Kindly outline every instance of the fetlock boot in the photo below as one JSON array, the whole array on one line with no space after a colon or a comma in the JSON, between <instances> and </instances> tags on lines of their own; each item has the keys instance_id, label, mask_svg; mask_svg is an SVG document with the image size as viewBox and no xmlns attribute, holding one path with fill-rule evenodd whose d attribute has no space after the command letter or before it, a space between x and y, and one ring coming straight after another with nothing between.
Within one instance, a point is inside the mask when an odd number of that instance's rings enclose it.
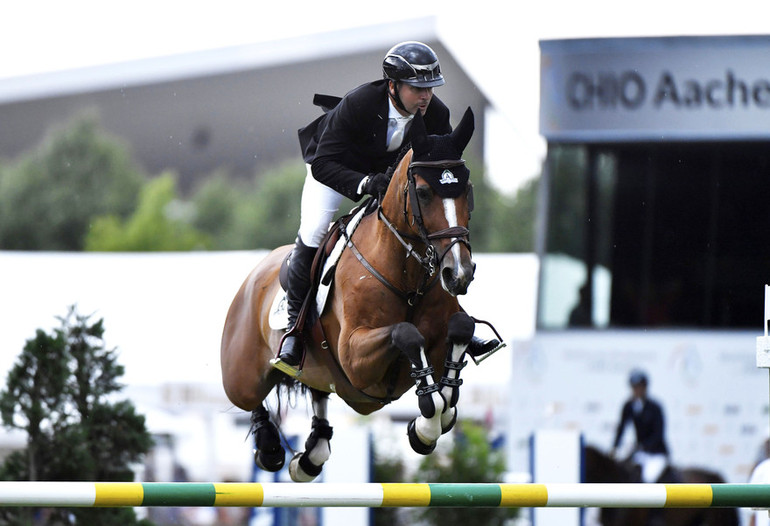
<instances>
[{"instance_id":1,"label":"fetlock boot","mask_svg":"<svg viewBox=\"0 0 770 526\"><path fill-rule=\"evenodd\" d=\"M300 374L300 367L304 354L304 348L302 332L304 327L297 327L297 318L307 295L311 287L311 268L317 247L307 247L298 236L288 263L287 284L287 291L288 329L281 342L281 346L278 356L270 362L274 367L291 376L295 377Z\"/></svg>"}]
</instances>

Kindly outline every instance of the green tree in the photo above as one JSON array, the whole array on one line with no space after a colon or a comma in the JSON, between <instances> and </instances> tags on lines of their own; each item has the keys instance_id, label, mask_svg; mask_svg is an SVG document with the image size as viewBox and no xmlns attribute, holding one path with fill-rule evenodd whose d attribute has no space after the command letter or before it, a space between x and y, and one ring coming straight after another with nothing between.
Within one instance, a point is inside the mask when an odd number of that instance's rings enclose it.
<instances>
[{"instance_id":1,"label":"green tree","mask_svg":"<svg viewBox=\"0 0 770 526\"><path fill-rule=\"evenodd\" d=\"M415 482L432 483L481 483L500 482L505 470L504 452L493 448L488 439L486 430L481 426L468 420L460 420L455 429L453 447L447 451L437 450L422 460L415 477ZM486 526L501 525L518 514L518 509L494 508L426 508L416 512L418 519L434 526L467 526L471 524L482 524Z\"/></svg>"},{"instance_id":2,"label":"green tree","mask_svg":"<svg viewBox=\"0 0 770 526\"><path fill-rule=\"evenodd\" d=\"M251 201L253 192L250 182L240 181L234 181L224 172L218 172L207 178L192 196L192 202L195 212L192 225L211 239L211 249L216 250L251 249L255 248L253 239L248 239L238 233L235 228L237 211L240 207L241 202L247 203Z\"/></svg>"},{"instance_id":3,"label":"green tree","mask_svg":"<svg viewBox=\"0 0 770 526\"><path fill-rule=\"evenodd\" d=\"M129 465L139 461L151 446L151 438L145 426L144 417L136 413L129 401L114 401L114 396L122 387L118 380L125 370L117 363L115 350L105 348L103 338L103 319L91 324L89 317L78 315L72 306L64 318L60 318L61 327L49 334L37 329L35 337L27 341L22 352L8 374L5 388L0 393L0 414L4 427L22 429L27 435L27 449L10 454L0 467L0 480L101 481L131 481L134 477ZM137 524L133 509L74 508L49 510L45 524L91 524L112 525ZM37 510L17 508L0 508L0 522L16 524L31 524Z\"/></svg>"},{"instance_id":4,"label":"green tree","mask_svg":"<svg viewBox=\"0 0 770 526\"><path fill-rule=\"evenodd\" d=\"M471 242L474 252L531 252L534 248L534 228L537 187L536 180L531 181L523 186L512 196L498 191L488 182L485 172L476 165L480 164L469 159L468 164L471 174L471 180L474 186L474 209L472 213L470 226L471 234Z\"/></svg>"},{"instance_id":5,"label":"green tree","mask_svg":"<svg viewBox=\"0 0 770 526\"><path fill-rule=\"evenodd\" d=\"M226 176L218 174L204 184L193 197L196 213L195 226L212 237L216 249L270 249L294 242L298 230L301 194L306 172L304 164L300 162L288 162L256 175L250 183L230 181ZM346 202L340 209L346 211Z\"/></svg>"},{"instance_id":6,"label":"green tree","mask_svg":"<svg viewBox=\"0 0 770 526\"><path fill-rule=\"evenodd\" d=\"M125 221L114 215L108 215L95 218L91 229L87 236L85 246L88 251L182 251L207 248L209 243L208 237L195 229L192 225L193 209L176 197L176 182L173 175L167 173L150 181L142 188L138 206L133 215Z\"/></svg>"},{"instance_id":7,"label":"green tree","mask_svg":"<svg viewBox=\"0 0 770 526\"><path fill-rule=\"evenodd\" d=\"M269 249L294 242L299 225L299 211L303 183L306 173L305 165L297 159L257 173L251 181L235 181L222 171L215 172L191 195L182 199L166 174L151 180L133 164L126 146L103 131L94 118L83 118L65 129L55 132L39 147L15 163L0 164L0 250L88 250L111 251L214 249L218 250ZM471 242L475 252L531 252L534 248L534 228L537 179L513 196L501 193L488 184L478 161L469 160L476 204L471 224ZM347 213L355 204L344 200L339 213Z\"/></svg>"},{"instance_id":8,"label":"green tree","mask_svg":"<svg viewBox=\"0 0 770 526\"><path fill-rule=\"evenodd\" d=\"M506 223L512 226L512 235L509 239L511 243L504 251L517 252L533 252L535 248L535 238L536 232L535 225L537 214L537 206L540 183L540 177L535 177L526 182L516 191L509 214L499 226L503 228Z\"/></svg>"},{"instance_id":9,"label":"green tree","mask_svg":"<svg viewBox=\"0 0 770 526\"><path fill-rule=\"evenodd\" d=\"M54 133L37 149L14 165L6 165L0 172L0 250L56 250L75 251L82 250L91 219L97 215L109 213L123 218L133 210L144 175L134 167L127 149L115 139L105 134L94 119L83 119L68 128Z\"/></svg>"},{"instance_id":10,"label":"green tree","mask_svg":"<svg viewBox=\"0 0 770 526\"><path fill-rule=\"evenodd\" d=\"M299 209L305 169L300 162L290 162L257 175L251 183L233 182L226 175L219 173L208 179L195 193L192 199L196 211L194 224L200 230L210 235L215 249L270 249L293 242L299 226ZM498 191L488 184L482 171L476 169L469 161L474 185L475 205L471 223L471 242L475 252L531 252L534 247L534 227L537 179L531 181L520 189L515 196L509 196ZM345 199L340 208L340 214L348 212L355 204Z\"/></svg>"}]
</instances>

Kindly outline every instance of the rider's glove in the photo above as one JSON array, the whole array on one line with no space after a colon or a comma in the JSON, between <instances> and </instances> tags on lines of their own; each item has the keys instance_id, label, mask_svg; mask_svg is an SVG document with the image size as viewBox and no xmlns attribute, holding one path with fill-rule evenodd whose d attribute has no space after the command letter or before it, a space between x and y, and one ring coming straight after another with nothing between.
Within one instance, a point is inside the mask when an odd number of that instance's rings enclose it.
<instances>
[{"instance_id":1,"label":"rider's glove","mask_svg":"<svg viewBox=\"0 0 770 526\"><path fill-rule=\"evenodd\" d=\"M377 197L385 194L390 181L390 175L383 173L369 174L363 181L361 186L362 190L361 194L368 194Z\"/></svg>"}]
</instances>

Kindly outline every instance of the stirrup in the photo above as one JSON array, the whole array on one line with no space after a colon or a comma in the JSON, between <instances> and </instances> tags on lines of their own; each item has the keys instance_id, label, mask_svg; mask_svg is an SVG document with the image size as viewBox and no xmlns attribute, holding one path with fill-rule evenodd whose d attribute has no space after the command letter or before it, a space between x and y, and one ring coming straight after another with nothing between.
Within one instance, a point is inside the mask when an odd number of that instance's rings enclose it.
<instances>
[{"instance_id":1,"label":"stirrup","mask_svg":"<svg viewBox=\"0 0 770 526\"><path fill-rule=\"evenodd\" d=\"M298 378L302 375L302 370L287 363L281 360L280 357L275 357L269 361L270 365L274 368L293 378Z\"/></svg>"},{"instance_id":2,"label":"stirrup","mask_svg":"<svg viewBox=\"0 0 770 526\"><path fill-rule=\"evenodd\" d=\"M285 332L280 341L278 354L276 357L269 360L269 364L274 368L293 378L298 378L302 375L302 370L301 368L304 362L304 353L296 367L284 361L280 358L281 350L285 339L290 336L293 336L297 338L302 338L302 334L301 331L297 331L296 327Z\"/></svg>"},{"instance_id":3,"label":"stirrup","mask_svg":"<svg viewBox=\"0 0 770 526\"><path fill-rule=\"evenodd\" d=\"M507 346L506 343L499 339L500 343L496 347L486 353L476 356L475 356L470 353L466 353L469 355L476 365L479 365L480 363L488 358L501 349Z\"/></svg>"}]
</instances>

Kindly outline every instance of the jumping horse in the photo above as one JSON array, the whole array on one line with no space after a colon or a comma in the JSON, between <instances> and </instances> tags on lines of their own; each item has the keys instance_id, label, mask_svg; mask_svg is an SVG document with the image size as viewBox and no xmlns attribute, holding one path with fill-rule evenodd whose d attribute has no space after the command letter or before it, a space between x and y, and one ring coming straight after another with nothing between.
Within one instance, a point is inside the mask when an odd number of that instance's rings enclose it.
<instances>
[{"instance_id":1,"label":"jumping horse","mask_svg":"<svg viewBox=\"0 0 770 526\"><path fill-rule=\"evenodd\" d=\"M468 171L461 156L474 131L474 116L469 107L456 129L450 135L428 135L419 114L414 117L411 148L405 148L395 166L386 192L359 221L353 233L340 226L344 249L339 256L323 310L318 315L311 331L305 331L307 349L298 381L312 392L313 424L303 452L295 453L288 467L294 481L312 481L330 456L332 429L327 419L327 400L332 391L359 414L372 414L416 385L419 415L407 425L410 446L421 455L432 452L440 436L450 430L456 421L461 369L477 321L463 311L456 296L465 294L474 275L468 227L473 203ZM283 467L285 453L274 419L263 403L274 387L290 378L270 365L285 331L271 328L269 320L271 306L280 289L279 272L292 246L283 246L269 253L247 277L228 310L221 343L221 360L224 389L232 404L251 413L256 445L255 461L262 470L277 471Z\"/></svg>"},{"instance_id":2,"label":"jumping horse","mask_svg":"<svg viewBox=\"0 0 770 526\"><path fill-rule=\"evenodd\" d=\"M738 526L739 522L738 511L733 508L663 508L659 509L647 508L609 508L600 510L600 523L604 526ZM640 468L629 460L618 461L593 446L585 446L584 451L585 481L591 483L641 483ZM725 482L724 478L716 472L698 468L676 468L669 465L661 476L659 483L675 483L708 484Z\"/></svg>"}]
</instances>

